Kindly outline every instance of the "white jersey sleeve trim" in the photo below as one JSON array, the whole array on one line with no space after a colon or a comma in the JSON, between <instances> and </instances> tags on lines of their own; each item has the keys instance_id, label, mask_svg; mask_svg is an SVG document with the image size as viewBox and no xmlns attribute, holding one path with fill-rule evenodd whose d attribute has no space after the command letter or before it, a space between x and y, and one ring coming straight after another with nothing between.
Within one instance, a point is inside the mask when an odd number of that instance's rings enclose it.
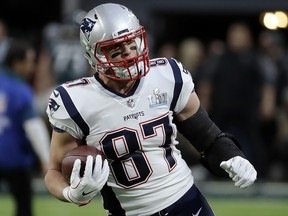
<instances>
[{"instance_id":1,"label":"white jersey sleeve trim","mask_svg":"<svg viewBox=\"0 0 288 216\"><path fill-rule=\"evenodd\" d=\"M169 64L170 64L173 71L174 78L175 80L174 93L170 108L173 112L177 114L178 113L182 111L186 105L190 96L193 91L194 93L194 85L190 72L186 70L184 70L183 65L179 62L172 58L170 58L169 60L168 58Z\"/></svg>"}]
</instances>

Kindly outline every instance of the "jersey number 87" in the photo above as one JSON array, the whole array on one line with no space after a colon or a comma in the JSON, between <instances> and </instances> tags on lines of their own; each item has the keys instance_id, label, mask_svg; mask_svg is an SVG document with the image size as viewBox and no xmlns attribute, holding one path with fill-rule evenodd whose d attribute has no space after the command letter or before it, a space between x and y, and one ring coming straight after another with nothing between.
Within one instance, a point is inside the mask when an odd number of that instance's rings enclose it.
<instances>
[{"instance_id":1,"label":"jersey number 87","mask_svg":"<svg viewBox=\"0 0 288 216\"><path fill-rule=\"evenodd\" d=\"M118 185L127 189L135 187L146 182L152 174L153 171L145 154L142 149L142 146L139 137L139 132L136 130L131 128L123 127L123 128L110 132L106 133L100 141L103 150L109 162L111 171ZM167 164L169 172L176 166L176 162L172 155L172 148L170 147L171 141L171 135L174 133L171 125L170 126L168 113L156 119L139 123L141 130L141 135L143 139L150 139L156 136L163 136L163 143L159 144L159 148L162 148L164 152L164 159ZM163 132L160 135L159 131Z\"/></svg>"}]
</instances>

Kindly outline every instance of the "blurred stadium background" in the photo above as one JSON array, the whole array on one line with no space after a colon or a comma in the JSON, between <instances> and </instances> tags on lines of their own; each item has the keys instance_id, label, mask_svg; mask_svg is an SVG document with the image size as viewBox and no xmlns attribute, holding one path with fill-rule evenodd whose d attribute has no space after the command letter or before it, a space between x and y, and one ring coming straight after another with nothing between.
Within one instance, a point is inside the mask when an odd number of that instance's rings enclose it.
<instances>
[{"instance_id":1,"label":"blurred stadium background","mask_svg":"<svg viewBox=\"0 0 288 216\"><path fill-rule=\"evenodd\" d=\"M146 0L142 1L134 0L123 0L121 1L113 1L127 6L134 11L148 32L150 41L151 55L156 55L160 47L166 43L178 44L187 37L195 37L208 44L214 39L225 40L227 27L232 23L238 21L244 21L250 25L255 40L262 30L268 29L280 32L287 38L287 29L288 1L282 0L179 0ZM217 214L221 216L230 215L236 216L241 215L283 216L288 214L288 208L285 203L288 199L288 188L287 179L280 177L275 166L275 178L260 179L255 185L244 191L234 187L232 182L228 182L213 178L201 178L201 169L199 179L195 179L198 186L211 202ZM102 0L52 0L48 1L20 0L1 0L0 5L0 19L6 23L11 37L23 35L32 40L41 50L44 29L51 23L57 23L77 26L86 11L98 4L109 2ZM66 215L72 216L80 214L87 215L102 215L105 211L94 212L95 205L101 207L101 202L99 198L90 207L77 208L61 203L50 196L45 187L41 176L35 166L35 178L33 183L35 194L35 216ZM14 209L5 185L0 182L0 215L9 216ZM279 172L288 172L283 169Z\"/></svg>"},{"instance_id":2,"label":"blurred stadium background","mask_svg":"<svg viewBox=\"0 0 288 216\"><path fill-rule=\"evenodd\" d=\"M273 28L279 24L273 16L276 11L284 12L284 18L281 16L279 23L285 23L278 30L287 28L287 18L288 2L280 0L270 1L272 0L236 0L232 1L226 0L181 0L177 1L171 0L159 0L155 1L151 0L139 1L127 0L115 1L131 8L145 26L153 38L153 41L157 42L155 49L165 42L170 41L180 42L184 38L191 36L199 37L206 42L215 38L224 39L227 26L235 21L242 20L247 22L251 25L255 38L263 28L263 15L268 12L271 16L267 15L271 20L269 25ZM28 0L24 1L18 0L12 0L8 1L1 1L0 6L0 18L4 20L7 24L11 35L26 34L36 40L41 40L41 33L46 25L52 22L71 23L79 21L85 12L96 5L111 1L101 0L87 0L83 1L79 0L53 0L40 2L33 0Z\"/></svg>"}]
</instances>

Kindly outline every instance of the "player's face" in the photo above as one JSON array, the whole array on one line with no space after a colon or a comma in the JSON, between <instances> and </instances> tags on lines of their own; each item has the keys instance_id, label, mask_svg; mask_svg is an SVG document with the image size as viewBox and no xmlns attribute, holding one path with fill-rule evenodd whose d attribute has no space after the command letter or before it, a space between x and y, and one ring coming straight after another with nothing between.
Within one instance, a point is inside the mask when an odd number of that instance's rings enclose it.
<instances>
[{"instance_id":1,"label":"player's face","mask_svg":"<svg viewBox=\"0 0 288 216\"><path fill-rule=\"evenodd\" d=\"M94 55L98 62L96 66L98 72L113 79L125 81L134 80L138 79L145 75L149 70L149 64L148 49L145 37L143 39L142 35L143 33L134 33L130 33L119 37L101 41L95 44Z\"/></svg>"},{"instance_id":2,"label":"player's face","mask_svg":"<svg viewBox=\"0 0 288 216\"><path fill-rule=\"evenodd\" d=\"M136 57L137 55L137 47L135 42L134 39L126 42L121 43L112 45L105 48L107 55L111 62L115 62L123 60L125 60Z\"/></svg>"}]
</instances>

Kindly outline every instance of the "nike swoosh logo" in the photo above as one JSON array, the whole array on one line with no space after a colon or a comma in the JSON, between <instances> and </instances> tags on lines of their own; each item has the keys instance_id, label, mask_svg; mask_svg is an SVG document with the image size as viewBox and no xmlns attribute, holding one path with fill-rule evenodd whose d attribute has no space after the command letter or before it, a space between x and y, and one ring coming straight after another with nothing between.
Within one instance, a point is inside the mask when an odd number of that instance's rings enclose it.
<instances>
[{"instance_id":1,"label":"nike swoosh logo","mask_svg":"<svg viewBox=\"0 0 288 216\"><path fill-rule=\"evenodd\" d=\"M193 214L192 212L192 216L199 216L200 213L202 209L202 207L201 207L196 214Z\"/></svg>"},{"instance_id":2,"label":"nike swoosh logo","mask_svg":"<svg viewBox=\"0 0 288 216\"><path fill-rule=\"evenodd\" d=\"M94 190L93 190L89 192L86 193L84 190L82 193L82 195L85 196L90 194L98 190L96 189Z\"/></svg>"}]
</instances>

